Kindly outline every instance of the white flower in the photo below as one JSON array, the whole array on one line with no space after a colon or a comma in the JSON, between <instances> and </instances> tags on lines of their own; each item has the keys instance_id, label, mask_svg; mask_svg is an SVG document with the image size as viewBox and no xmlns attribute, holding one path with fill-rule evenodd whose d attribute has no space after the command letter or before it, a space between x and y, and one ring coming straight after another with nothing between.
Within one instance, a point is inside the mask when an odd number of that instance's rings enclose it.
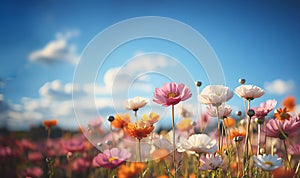
<instances>
[{"instance_id":1,"label":"white flower","mask_svg":"<svg viewBox=\"0 0 300 178\"><path fill-rule=\"evenodd\" d=\"M199 153L215 153L218 147L217 146L216 140L209 137L208 135L204 134L193 134L195 135L191 135L187 140L181 141L181 145L180 145L184 150Z\"/></svg>"},{"instance_id":2,"label":"white flower","mask_svg":"<svg viewBox=\"0 0 300 178\"><path fill-rule=\"evenodd\" d=\"M214 106L218 106L225 102L229 100L233 97L233 92L229 90L229 88L225 86L219 85L208 85L210 86L206 86L202 91L200 95L198 95L198 98L201 103L209 105L210 104Z\"/></svg>"},{"instance_id":3,"label":"white flower","mask_svg":"<svg viewBox=\"0 0 300 178\"><path fill-rule=\"evenodd\" d=\"M199 168L199 170L215 170L220 167L222 166L223 162L223 160L221 156L217 154L216 155L212 154L206 154L206 156L205 157L201 157L200 159L201 165Z\"/></svg>"},{"instance_id":4,"label":"white flower","mask_svg":"<svg viewBox=\"0 0 300 178\"><path fill-rule=\"evenodd\" d=\"M222 104L224 105L220 105L218 108L219 112L219 116L222 117L226 117L230 116L231 112L232 112L232 108L228 105L226 104ZM209 104L206 108L206 110L207 114L211 116L212 117L218 117L217 108L217 107L210 105Z\"/></svg>"},{"instance_id":5,"label":"white flower","mask_svg":"<svg viewBox=\"0 0 300 178\"><path fill-rule=\"evenodd\" d=\"M260 168L264 170L270 171L282 166L282 158L278 158L278 155L276 154L273 156L269 154L270 155L263 155L253 156L254 166Z\"/></svg>"},{"instance_id":6,"label":"white flower","mask_svg":"<svg viewBox=\"0 0 300 178\"><path fill-rule=\"evenodd\" d=\"M254 98L258 98L262 96L264 93L264 92L260 87L252 85L242 85L238 87L235 90L236 94L240 97L248 100L253 100Z\"/></svg>"},{"instance_id":7,"label":"white flower","mask_svg":"<svg viewBox=\"0 0 300 178\"><path fill-rule=\"evenodd\" d=\"M137 111L140 108L144 107L147 103L147 99L142 97L137 96L137 97L132 98L127 100L127 102L126 109L129 110Z\"/></svg>"}]
</instances>

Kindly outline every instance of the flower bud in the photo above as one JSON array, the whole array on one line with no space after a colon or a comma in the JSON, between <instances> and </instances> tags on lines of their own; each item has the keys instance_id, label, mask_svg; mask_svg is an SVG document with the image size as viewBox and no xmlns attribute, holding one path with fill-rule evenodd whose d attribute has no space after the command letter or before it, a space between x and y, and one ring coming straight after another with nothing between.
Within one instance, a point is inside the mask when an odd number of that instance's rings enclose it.
<instances>
[{"instance_id":1,"label":"flower bud","mask_svg":"<svg viewBox=\"0 0 300 178\"><path fill-rule=\"evenodd\" d=\"M238 137L234 137L234 141L237 142L241 142L243 139L243 137L241 136L236 136Z\"/></svg>"},{"instance_id":2,"label":"flower bud","mask_svg":"<svg viewBox=\"0 0 300 178\"><path fill-rule=\"evenodd\" d=\"M253 109L249 109L247 113L247 114L250 118L254 116L255 115L255 111Z\"/></svg>"},{"instance_id":3,"label":"flower bud","mask_svg":"<svg viewBox=\"0 0 300 178\"><path fill-rule=\"evenodd\" d=\"M260 154L262 155L265 154L265 149L264 148L260 148L259 153Z\"/></svg>"},{"instance_id":4,"label":"flower bud","mask_svg":"<svg viewBox=\"0 0 300 178\"><path fill-rule=\"evenodd\" d=\"M114 116L109 116L108 119L109 122L115 121L113 120L115 119Z\"/></svg>"},{"instance_id":5,"label":"flower bud","mask_svg":"<svg viewBox=\"0 0 300 178\"><path fill-rule=\"evenodd\" d=\"M240 85L241 84L245 84L246 80L242 78L240 79L239 80Z\"/></svg>"},{"instance_id":6,"label":"flower bud","mask_svg":"<svg viewBox=\"0 0 300 178\"><path fill-rule=\"evenodd\" d=\"M263 124L265 120L265 118L255 118L255 123L259 124Z\"/></svg>"},{"instance_id":7,"label":"flower bud","mask_svg":"<svg viewBox=\"0 0 300 178\"><path fill-rule=\"evenodd\" d=\"M240 111L236 111L236 115L238 116L242 116L242 112Z\"/></svg>"},{"instance_id":8,"label":"flower bud","mask_svg":"<svg viewBox=\"0 0 300 178\"><path fill-rule=\"evenodd\" d=\"M109 147L112 143L112 141L108 140L106 140L105 142Z\"/></svg>"},{"instance_id":9,"label":"flower bud","mask_svg":"<svg viewBox=\"0 0 300 178\"><path fill-rule=\"evenodd\" d=\"M202 82L198 81L194 83L196 84L195 85L198 87L200 87L202 84Z\"/></svg>"}]
</instances>

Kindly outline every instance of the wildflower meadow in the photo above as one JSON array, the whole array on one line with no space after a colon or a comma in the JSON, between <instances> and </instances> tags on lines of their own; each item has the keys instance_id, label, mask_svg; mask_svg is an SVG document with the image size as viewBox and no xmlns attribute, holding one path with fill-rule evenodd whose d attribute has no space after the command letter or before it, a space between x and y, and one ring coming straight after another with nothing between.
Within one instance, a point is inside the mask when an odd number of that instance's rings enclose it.
<instances>
[{"instance_id":1,"label":"wildflower meadow","mask_svg":"<svg viewBox=\"0 0 300 178\"><path fill-rule=\"evenodd\" d=\"M252 101L264 95L264 91L258 86L246 84L244 78L236 89L221 85L209 85L203 87L201 82L196 82L195 86L188 86L184 84L178 84L174 82L166 83L154 90L152 100L161 107L165 107L171 111L170 123L173 127L168 130L154 130L161 116L153 112L143 114L143 108L148 104L149 99L138 96L128 99L125 106L127 113L116 113L105 118L101 117L91 121L84 127L80 127L77 132L58 130L56 126L58 119L44 120L42 129L44 133L39 136L35 135L25 138L22 134L12 133L1 136L0 156L2 164L0 173L5 177L87 177L91 178L102 177L115 177L122 178L139 177L148 178L155 177L159 178L166 177L291 177L300 177L299 166L300 145L299 138L300 122L299 115L294 111L295 103L295 98L290 96L281 101L270 99L257 106L251 105ZM179 115L181 119L175 124L174 112L178 112L180 103L193 97L197 97L201 108L202 113L192 118L189 109L182 109ZM225 103L234 97L239 97L244 109L233 114L230 105ZM198 96L191 96L190 87L198 87ZM207 129L210 120L218 120L211 129ZM102 127L106 123L110 125L109 131ZM94 138L93 142L86 138Z\"/></svg>"}]
</instances>

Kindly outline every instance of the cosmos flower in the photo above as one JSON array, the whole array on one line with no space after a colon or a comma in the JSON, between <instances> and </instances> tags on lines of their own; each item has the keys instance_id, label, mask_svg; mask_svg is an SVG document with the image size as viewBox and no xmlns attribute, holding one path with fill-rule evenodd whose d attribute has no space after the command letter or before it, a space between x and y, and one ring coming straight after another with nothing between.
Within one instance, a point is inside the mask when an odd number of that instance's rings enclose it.
<instances>
[{"instance_id":1,"label":"cosmos flower","mask_svg":"<svg viewBox=\"0 0 300 178\"><path fill-rule=\"evenodd\" d=\"M154 113L150 113L149 116L149 117L145 114L143 114L142 119L137 121L133 123L128 123L128 124L125 128L125 132L132 137L139 139L141 139L147 137L154 129L154 128L153 124L158 121L159 117L160 116Z\"/></svg>"},{"instance_id":2,"label":"cosmos flower","mask_svg":"<svg viewBox=\"0 0 300 178\"><path fill-rule=\"evenodd\" d=\"M252 108L255 112L255 116L252 118L265 118L263 117L267 116L268 113L274 109L277 103L277 101L275 100L267 100L266 102L262 103L261 103L259 107Z\"/></svg>"},{"instance_id":3,"label":"cosmos flower","mask_svg":"<svg viewBox=\"0 0 300 178\"><path fill-rule=\"evenodd\" d=\"M94 158L95 163L100 167L111 168L115 168L122 164L123 163L129 158L130 158L131 154L125 149L112 148L111 150L104 150L103 153L100 153L95 157Z\"/></svg>"},{"instance_id":4,"label":"cosmos flower","mask_svg":"<svg viewBox=\"0 0 300 178\"><path fill-rule=\"evenodd\" d=\"M218 148L216 140L211 138L208 135L204 134L193 134L195 135L191 135L187 140L182 140L181 142L182 148L188 151L199 153L211 153L209 154L215 153Z\"/></svg>"},{"instance_id":5,"label":"cosmos flower","mask_svg":"<svg viewBox=\"0 0 300 178\"><path fill-rule=\"evenodd\" d=\"M294 136L299 133L300 125L300 121L299 117L295 116L294 116L287 120L282 121L275 119L271 119L267 122L266 127L267 128L263 131L265 132L267 136L277 138L284 139L287 137Z\"/></svg>"},{"instance_id":6,"label":"cosmos flower","mask_svg":"<svg viewBox=\"0 0 300 178\"><path fill-rule=\"evenodd\" d=\"M132 164L131 162L129 166L123 165L120 166L120 168L117 173L118 177L119 178L131 178L136 176L145 168L145 164L143 163L137 162L133 162Z\"/></svg>"},{"instance_id":7,"label":"cosmos flower","mask_svg":"<svg viewBox=\"0 0 300 178\"><path fill-rule=\"evenodd\" d=\"M127 100L127 102L126 106L125 106L127 110L131 110L136 111L140 108L144 107L147 103L147 99L139 96L132 98Z\"/></svg>"},{"instance_id":8,"label":"cosmos flower","mask_svg":"<svg viewBox=\"0 0 300 178\"><path fill-rule=\"evenodd\" d=\"M261 155L253 156L254 166L262 169L268 171L273 170L277 168L282 166L282 158L278 158L278 156L276 153L273 157L270 153L269 155Z\"/></svg>"},{"instance_id":9,"label":"cosmos flower","mask_svg":"<svg viewBox=\"0 0 300 178\"><path fill-rule=\"evenodd\" d=\"M201 103L208 105L219 106L223 103L228 101L229 100L233 97L233 93L228 87L221 85L208 85L210 86L206 86L202 91L200 95L198 95L198 98Z\"/></svg>"},{"instance_id":10,"label":"cosmos flower","mask_svg":"<svg viewBox=\"0 0 300 178\"><path fill-rule=\"evenodd\" d=\"M276 119L281 121L288 120L289 120L291 116L288 112L288 109L286 108L279 108L275 111L274 115Z\"/></svg>"},{"instance_id":11,"label":"cosmos flower","mask_svg":"<svg viewBox=\"0 0 300 178\"><path fill-rule=\"evenodd\" d=\"M261 97L264 93L264 92L260 87L252 85L242 85L240 86L235 89L235 93L240 97L248 100L253 100L253 99Z\"/></svg>"},{"instance_id":12,"label":"cosmos flower","mask_svg":"<svg viewBox=\"0 0 300 178\"><path fill-rule=\"evenodd\" d=\"M130 123L131 121L130 114L128 113L124 114L116 114L116 116L115 116L113 121L110 123L116 128L123 128L127 126L129 122Z\"/></svg>"},{"instance_id":13,"label":"cosmos flower","mask_svg":"<svg viewBox=\"0 0 300 178\"><path fill-rule=\"evenodd\" d=\"M43 120L43 125L48 129L57 125L57 119L53 119L49 120Z\"/></svg>"},{"instance_id":14,"label":"cosmos flower","mask_svg":"<svg viewBox=\"0 0 300 178\"><path fill-rule=\"evenodd\" d=\"M223 160L221 156L217 154L206 154L206 156L205 157L201 157L200 160L201 164L199 168L199 170L215 170L220 167L222 166L223 162Z\"/></svg>"},{"instance_id":15,"label":"cosmos flower","mask_svg":"<svg viewBox=\"0 0 300 178\"><path fill-rule=\"evenodd\" d=\"M153 101L164 106L176 105L177 104L181 101L184 101L191 97L192 95L189 88L186 85L182 84L178 84L174 82L170 82L172 83L166 83L161 87L163 88L156 88L154 93L154 97Z\"/></svg>"},{"instance_id":16,"label":"cosmos flower","mask_svg":"<svg viewBox=\"0 0 300 178\"><path fill-rule=\"evenodd\" d=\"M226 104L222 104L224 105L220 105L218 108L219 116L223 118L230 116L231 112L232 112L232 108L228 105ZM212 105L208 105L207 104L206 109L207 114L211 116L212 117L218 117L217 108Z\"/></svg>"},{"instance_id":17,"label":"cosmos flower","mask_svg":"<svg viewBox=\"0 0 300 178\"><path fill-rule=\"evenodd\" d=\"M298 144L291 145L288 149L288 152L292 155L300 155L300 143L296 143Z\"/></svg>"}]
</instances>

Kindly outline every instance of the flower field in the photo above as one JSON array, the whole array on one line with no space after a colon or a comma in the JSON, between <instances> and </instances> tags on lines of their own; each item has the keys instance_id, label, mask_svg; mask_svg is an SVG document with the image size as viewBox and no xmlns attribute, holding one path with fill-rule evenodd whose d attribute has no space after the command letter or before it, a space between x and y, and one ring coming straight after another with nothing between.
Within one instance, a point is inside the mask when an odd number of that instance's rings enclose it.
<instances>
[{"instance_id":1,"label":"flower field","mask_svg":"<svg viewBox=\"0 0 300 178\"><path fill-rule=\"evenodd\" d=\"M245 80L241 79L240 86L234 89L220 85L210 85L203 87L200 81L195 83L198 90L198 96L192 96L189 86L173 82L164 84L153 91L153 101L162 108L167 108L171 114L169 122L173 127L167 130L155 129L161 116L153 112L143 114L143 107L149 103L149 99L137 96L126 101L126 108L129 113L116 113L105 118L100 118L90 121L88 125L80 127L77 132L61 130L56 126L59 121L55 119L42 121L43 127L32 129L27 132L14 132L2 131L0 145L1 177L69 177L82 178L115 177L122 178L141 177L145 178L182 177L186 178L195 177L300 177L299 169L300 165L299 157L300 153L300 119L295 110L296 101L294 97L290 96L281 101L270 99L256 106L251 103L265 94L259 86L245 84ZM201 113L197 116L193 116L189 110L178 106L181 102L188 100L193 97L198 98ZM240 105L245 109L234 113L230 105L225 103L234 97L240 97ZM209 120L217 120L216 124L208 130ZM175 113L180 109L180 120L175 123ZM109 124L109 130L105 130L103 124Z\"/></svg>"}]
</instances>

